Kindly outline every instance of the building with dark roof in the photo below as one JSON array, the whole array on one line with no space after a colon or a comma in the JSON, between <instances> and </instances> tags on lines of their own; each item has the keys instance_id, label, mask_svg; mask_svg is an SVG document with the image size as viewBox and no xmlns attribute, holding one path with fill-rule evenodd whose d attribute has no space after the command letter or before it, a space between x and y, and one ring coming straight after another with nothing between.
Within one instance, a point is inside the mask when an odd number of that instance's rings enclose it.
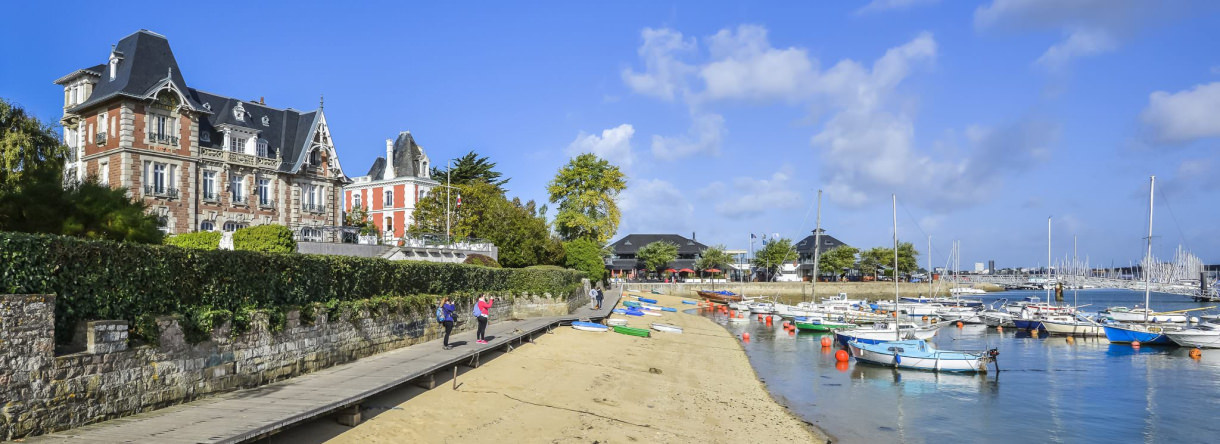
<instances>
[{"instance_id":1,"label":"building with dark roof","mask_svg":"<svg viewBox=\"0 0 1220 444\"><path fill-rule=\"evenodd\" d=\"M674 234L629 234L610 244L612 252L611 257L605 263L613 278L628 274L635 274L653 270L646 270L646 265L636 257L638 250L652 242L665 241L675 244L678 248L678 257L667 265L674 270L689 269L694 270L696 262L708 247L694 240L692 235L690 239Z\"/></svg>"},{"instance_id":2,"label":"building with dark roof","mask_svg":"<svg viewBox=\"0 0 1220 444\"><path fill-rule=\"evenodd\" d=\"M262 99L245 101L199 90L188 86L165 37L143 29L121 39L109 52L106 63L79 69L53 82L64 87L64 143L71 149L64 173L71 182L95 177L100 183L125 189L148 204L149 211L160 216L168 233L237 229L244 226L275 223L290 226L304 239L322 235L320 227L341 225L340 191L348 181L342 169L322 107L309 112L268 107Z\"/></svg>"},{"instance_id":3,"label":"building with dark roof","mask_svg":"<svg viewBox=\"0 0 1220 444\"><path fill-rule=\"evenodd\" d=\"M798 273L803 278L812 278L814 271L814 264L815 250L822 254L840 246L848 246L836 238L825 233L825 230L818 229L812 234L806 237L795 244L795 247L798 254ZM822 275L830 274L831 270L821 270ZM820 248L816 248L818 239L821 243ZM820 236L816 236L819 230L821 231Z\"/></svg>"},{"instance_id":4,"label":"building with dark roof","mask_svg":"<svg viewBox=\"0 0 1220 444\"><path fill-rule=\"evenodd\" d=\"M422 147L418 145L410 132L400 132L395 140L386 139L386 156L376 158L367 175L354 178L352 183L347 185L343 194L345 211L350 211L355 207L366 208L373 222L382 233L383 241L393 244L404 238L416 204L440 184L430 177L430 161Z\"/></svg>"}]
</instances>

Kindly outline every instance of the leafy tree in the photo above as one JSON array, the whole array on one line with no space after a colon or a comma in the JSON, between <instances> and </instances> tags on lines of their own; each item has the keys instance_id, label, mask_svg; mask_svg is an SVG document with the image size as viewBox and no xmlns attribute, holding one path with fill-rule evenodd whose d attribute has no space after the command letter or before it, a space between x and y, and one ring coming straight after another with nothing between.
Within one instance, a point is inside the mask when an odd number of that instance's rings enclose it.
<instances>
[{"instance_id":1,"label":"leafy tree","mask_svg":"<svg viewBox=\"0 0 1220 444\"><path fill-rule=\"evenodd\" d=\"M617 230L621 215L616 202L619 193L626 188L625 178L619 168L593 154L587 153L573 158L560 170L548 186L549 202L558 204L558 209L554 221L557 231L564 240L588 238L604 245Z\"/></svg>"},{"instance_id":2,"label":"leafy tree","mask_svg":"<svg viewBox=\"0 0 1220 444\"><path fill-rule=\"evenodd\" d=\"M672 242L664 241L656 241L646 245L638 250L636 256L639 261L643 262L648 270L659 271L664 267L677 258L678 246Z\"/></svg>"},{"instance_id":3,"label":"leafy tree","mask_svg":"<svg viewBox=\"0 0 1220 444\"><path fill-rule=\"evenodd\" d=\"M20 189L23 185L50 178L59 179L68 148L60 143L58 138L50 126L42 124L39 120L26 114L24 110L11 104L4 99L0 99L0 192L14 191Z\"/></svg>"},{"instance_id":4,"label":"leafy tree","mask_svg":"<svg viewBox=\"0 0 1220 444\"><path fill-rule=\"evenodd\" d=\"M695 267L701 270L716 269L723 270L727 265L733 262L732 256L725 252L726 248L724 245L716 245L707 248L696 262Z\"/></svg>"},{"instance_id":5,"label":"leafy tree","mask_svg":"<svg viewBox=\"0 0 1220 444\"><path fill-rule=\"evenodd\" d=\"M595 242L589 239L577 239L572 241L564 242L563 246L566 254L565 263L567 267L585 272L590 281L595 282L601 281L605 277L606 273L603 251L602 247Z\"/></svg>"},{"instance_id":6,"label":"leafy tree","mask_svg":"<svg viewBox=\"0 0 1220 444\"><path fill-rule=\"evenodd\" d=\"M836 274L844 272L853 267L856 263L856 257L859 252L858 248L842 245L838 247L822 253L819 262L819 273L830 272Z\"/></svg>"},{"instance_id":7,"label":"leafy tree","mask_svg":"<svg viewBox=\"0 0 1220 444\"><path fill-rule=\"evenodd\" d=\"M496 163L489 161L488 157L480 157L473 150L455 160L451 168L441 169L437 167L431 168L431 177L443 183L447 181L453 185L481 183L491 184L500 194L505 192L503 187L510 179L500 179L501 173L495 170Z\"/></svg>"},{"instance_id":8,"label":"leafy tree","mask_svg":"<svg viewBox=\"0 0 1220 444\"><path fill-rule=\"evenodd\" d=\"M792 244L791 240L786 238L782 238L765 243L763 247L755 253L755 257L753 263L755 267L760 268L770 273L774 273L782 263L794 261L799 256Z\"/></svg>"},{"instance_id":9,"label":"leafy tree","mask_svg":"<svg viewBox=\"0 0 1220 444\"><path fill-rule=\"evenodd\" d=\"M380 235L379 231L369 216L367 209L362 206L357 205L352 208L352 210L346 213L344 224L349 227L359 227L359 234L367 236L370 235Z\"/></svg>"},{"instance_id":10,"label":"leafy tree","mask_svg":"<svg viewBox=\"0 0 1220 444\"><path fill-rule=\"evenodd\" d=\"M898 250L898 271L903 274L909 274L918 269L918 262L917 258L919 253L911 242L900 242ZM891 253L890 259L892 263L892 249L888 249Z\"/></svg>"},{"instance_id":11,"label":"leafy tree","mask_svg":"<svg viewBox=\"0 0 1220 444\"><path fill-rule=\"evenodd\" d=\"M113 189L90 180L61 191L60 198L68 210L63 213L58 234L94 239L104 239L145 243L161 243L164 234L160 229L161 223L158 217L146 213L146 205L142 202L134 201L128 198L124 189ZM30 207L41 205L35 202L30 202L25 206Z\"/></svg>"},{"instance_id":12,"label":"leafy tree","mask_svg":"<svg viewBox=\"0 0 1220 444\"><path fill-rule=\"evenodd\" d=\"M450 198L450 219L452 238L459 239L471 237L489 240L499 248L499 263L506 267L524 267L534 265L558 265L564 263L564 250L560 240L552 235L545 221L538 212L533 201L523 203L517 198L508 201L492 184L479 182L455 186L455 192L450 197L443 192L432 193L418 203L413 214L413 221L407 232L417 235L424 234L445 233L445 200ZM456 199L459 192L462 198L462 207L456 207Z\"/></svg>"},{"instance_id":13,"label":"leafy tree","mask_svg":"<svg viewBox=\"0 0 1220 444\"><path fill-rule=\"evenodd\" d=\"M876 276L884 270L889 268L885 265L892 262L892 250L882 247L875 247L860 253L859 260L857 267L863 274Z\"/></svg>"}]
</instances>

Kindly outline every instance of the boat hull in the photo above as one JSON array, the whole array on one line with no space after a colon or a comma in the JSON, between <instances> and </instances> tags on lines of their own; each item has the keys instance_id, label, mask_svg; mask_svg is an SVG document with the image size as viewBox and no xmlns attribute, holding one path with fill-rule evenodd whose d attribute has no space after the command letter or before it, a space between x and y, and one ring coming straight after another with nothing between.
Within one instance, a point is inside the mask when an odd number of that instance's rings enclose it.
<instances>
[{"instance_id":1,"label":"boat hull","mask_svg":"<svg viewBox=\"0 0 1220 444\"><path fill-rule=\"evenodd\" d=\"M697 291L697 294L702 298L713 302L724 303L741 301L744 296L733 294L725 294L716 292L704 291Z\"/></svg>"},{"instance_id":2,"label":"boat hull","mask_svg":"<svg viewBox=\"0 0 1220 444\"><path fill-rule=\"evenodd\" d=\"M1209 348L1220 348L1220 331L1183 330L1176 332L1168 332L1164 334L1169 339L1180 346L1186 347Z\"/></svg>"},{"instance_id":3,"label":"boat hull","mask_svg":"<svg viewBox=\"0 0 1220 444\"><path fill-rule=\"evenodd\" d=\"M1089 323L1050 321L1042 321L1042 326L1049 334L1054 335L1087 336L1105 336L1104 328L1100 325Z\"/></svg>"},{"instance_id":4,"label":"boat hull","mask_svg":"<svg viewBox=\"0 0 1220 444\"><path fill-rule=\"evenodd\" d=\"M815 323L811 322L795 322L796 327L798 330L819 331L823 332L832 330L833 329L850 329L857 328L855 324L844 323L826 322Z\"/></svg>"},{"instance_id":5,"label":"boat hull","mask_svg":"<svg viewBox=\"0 0 1220 444\"><path fill-rule=\"evenodd\" d=\"M905 352L905 347L915 347L912 341L886 342L875 344L864 344L858 341L851 341L848 345L851 355L860 362L891 367L939 372L952 372L969 373L986 372L986 364L988 360L984 356L958 352L936 351L925 353L909 354ZM896 352L891 350L904 350L904 352Z\"/></svg>"},{"instance_id":6,"label":"boat hull","mask_svg":"<svg viewBox=\"0 0 1220 444\"><path fill-rule=\"evenodd\" d=\"M1103 327L1105 335L1111 343L1130 343L1137 341L1144 345L1176 345L1170 338L1159 332L1151 332L1117 326L1107 325Z\"/></svg>"}]
</instances>

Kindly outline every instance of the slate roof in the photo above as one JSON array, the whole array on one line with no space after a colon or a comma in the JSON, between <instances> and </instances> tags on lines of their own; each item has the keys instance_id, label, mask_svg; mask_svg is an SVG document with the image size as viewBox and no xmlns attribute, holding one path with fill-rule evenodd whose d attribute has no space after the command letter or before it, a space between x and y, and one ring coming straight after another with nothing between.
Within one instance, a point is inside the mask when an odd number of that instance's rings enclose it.
<instances>
[{"instance_id":1,"label":"slate roof","mask_svg":"<svg viewBox=\"0 0 1220 444\"><path fill-rule=\"evenodd\" d=\"M822 245L820 251L823 253L839 246L846 246L846 244L836 238L825 233L823 229L820 238ZM807 253L812 254L815 246L815 235L809 235L796 244L796 251L799 253Z\"/></svg>"},{"instance_id":2,"label":"slate roof","mask_svg":"<svg viewBox=\"0 0 1220 444\"><path fill-rule=\"evenodd\" d=\"M68 110L75 113L116 96L125 96L137 98L144 98L156 87L162 84L167 78L180 91L187 91L186 84L168 43L164 36L145 30L140 30L120 40L113 50L123 58L118 64L115 80L109 78L107 63L82 70L91 73L96 72L99 78L89 98L84 102ZM188 106L201 111L198 101L192 103L188 97ZM70 78L72 73L59 80Z\"/></svg>"},{"instance_id":3,"label":"slate roof","mask_svg":"<svg viewBox=\"0 0 1220 444\"><path fill-rule=\"evenodd\" d=\"M392 153L395 177L421 177L423 173L422 166L420 161L425 157L421 148L416 142L409 131L404 131L399 134L393 145ZM382 180L386 165L386 158L378 157L374 162L368 173L369 178L373 180Z\"/></svg>"},{"instance_id":4,"label":"slate roof","mask_svg":"<svg viewBox=\"0 0 1220 444\"><path fill-rule=\"evenodd\" d=\"M682 236L673 234L630 234L611 244L611 246L615 254L634 254L641 248L650 243L658 241L668 241L677 245L679 255L688 254L698 254L707 249L706 245L700 243Z\"/></svg>"},{"instance_id":5,"label":"slate roof","mask_svg":"<svg viewBox=\"0 0 1220 444\"><path fill-rule=\"evenodd\" d=\"M279 171L293 173L298 172L305 162L313 134L322 120L322 109L307 112L269 107L256 101L244 101L207 92L188 87L179 69L168 42L164 36L144 29L122 38L113 50L122 56L114 81L109 80L108 65L103 64L76 71L59 79L55 83L62 83L82 73L100 76L91 96L84 102L67 111L78 112L116 96L124 96L146 100L151 93L168 81L186 97L186 105L201 114L199 145L223 150L223 136L218 128L224 124L251 129L258 132L259 138L267 141L270 154L281 161ZM240 104L244 110L243 119L238 121L233 111ZM267 117L267 125L263 125L263 117Z\"/></svg>"}]
</instances>

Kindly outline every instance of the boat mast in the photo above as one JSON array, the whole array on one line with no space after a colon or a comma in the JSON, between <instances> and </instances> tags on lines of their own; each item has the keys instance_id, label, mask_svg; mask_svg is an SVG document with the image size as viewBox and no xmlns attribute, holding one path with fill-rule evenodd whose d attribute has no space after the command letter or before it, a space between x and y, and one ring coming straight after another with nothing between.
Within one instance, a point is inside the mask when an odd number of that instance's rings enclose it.
<instances>
[{"instance_id":1,"label":"boat mast","mask_svg":"<svg viewBox=\"0 0 1220 444\"><path fill-rule=\"evenodd\" d=\"M1150 310L1150 276L1152 237L1153 211L1155 176L1153 175L1150 179L1149 210L1148 235L1146 245L1146 252L1145 263L1142 268L1145 275L1145 293L1144 316L1144 323L1147 324L1148 320L1148 314Z\"/></svg>"},{"instance_id":2,"label":"boat mast","mask_svg":"<svg viewBox=\"0 0 1220 444\"><path fill-rule=\"evenodd\" d=\"M929 289L929 293L928 298L934 298L933 290L932 277L933 272L932 269L931 246L931 242L932 236L928 234L928 260L927 258L928 266L926 276L928 281Z\"/></svg>"},{"instance_id":3,"label":"boat mast","mask_svg":"<svg viewBox=\"0 0 1220 444\"><path fill-rule=\"evenodd\" d=\"M1077 251L1077 238L1074 234L1073 239L1073 262L1072 266L1073 280L1073 314L1078 313L1079 307L1077 293L1077 289L1080 285L1078 275L1080 271L1078 266Z\"/></svg>"},{"instance_id":4,"label":"boat mast","mask_svg":"<svg viewBox=\"0 0 1220 444\"><path fill-rule=\"evenodd\" d=\"M1047 290L1046 297L1048 306L1053 306L1051 303L1051 241L1051 226L1052 218L1048 215L1048 241L1047 256L1048 258L1046 274L1046 280L1045 285Z\"/></svg>"},{"instance_id":5,"label":"boat mast","mask_svg":"<svg viewBox=\"0 0 1220 444\"><path fill-rule=\"evenodd\" d=\"M818 280L819 274L820 248L820 235L821 231L820 224L820 205L822 190L818 189L816 220L814 258L814 270L813 281L811 292L810 302L816 301L816 284Z\"/></svg>"},{"instance_id":6,"label":"boat mast","mask_svg":"<svg viewBox=\"0 0 1220 444\"><path fill-rule=\"evenodd\" d=\"M894 318L894 325L896 337L896 341L901 341L901 335L897 316L899 308L898 277L898 239L896 219L896 195L892 193L893 219L893 234L894 256L894 281L895 295Z\"/></svg>"}]
</instances>

